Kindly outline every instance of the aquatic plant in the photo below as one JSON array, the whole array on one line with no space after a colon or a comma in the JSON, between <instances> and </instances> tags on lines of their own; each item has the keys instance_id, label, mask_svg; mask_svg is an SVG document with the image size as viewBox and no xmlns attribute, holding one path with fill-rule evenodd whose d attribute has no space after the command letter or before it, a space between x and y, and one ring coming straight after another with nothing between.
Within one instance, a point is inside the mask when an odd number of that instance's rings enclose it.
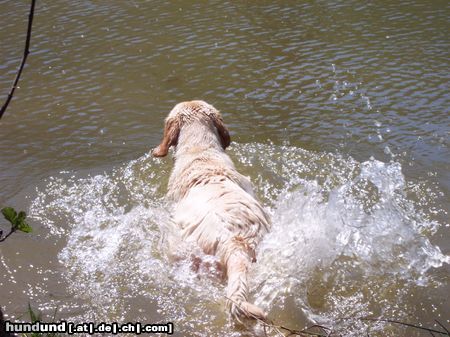
<instances>
[{"instance_id":1,"label":"aquatic plant","mask_svg":"<svg viewBox=\"0 0 450 337\"><path fill-rule=\"evenodd\" d=\"M34 322L42 321L42 314L43 313L34 311L29 302L28 305L28 312L31 323L36 323ZM63 336L57 333L45 333L33 332L31 333L23 334L23 336L28 337L58 337ZM53 316L50 321L55 322L56 321L57 307L54 312Z\"/></svg>"},{"instance_id":2,"label":"aquatic plant","mask_svg":"<svg viewBox=\"0 0 450 337\"><path fill-rule=\"evenodd\" d=\"M1 211L6 220L10 222L11 226L10 232L3 237L3 230L0 230L0 242L2 242L12 234L16 231L21 231L26 233L30 233L32 231L32 227L26 222L26 213L23 211L18 212L14 208L10 207L4 207Z\"/></svg>"}]
</instances>

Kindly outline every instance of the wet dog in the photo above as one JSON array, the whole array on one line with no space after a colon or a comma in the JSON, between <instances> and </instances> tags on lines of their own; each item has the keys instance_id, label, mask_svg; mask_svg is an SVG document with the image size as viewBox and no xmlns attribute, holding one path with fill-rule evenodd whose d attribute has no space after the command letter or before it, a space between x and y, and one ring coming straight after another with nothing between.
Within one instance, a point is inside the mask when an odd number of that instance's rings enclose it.
<instances>
[{"instance_id":1,"label":"wet dog","mask_svg":"<svg viewBox=\"0 0 450 337\"><path fill-rule=\"evenodd\" d=\"M169 180L167 197L174 202L174 210L172 216L172 223L182 240L196 243L204 253L217 256L227 276L227 306L232 316L238 319L242 317L265 319L267 315L262 309L248 301L248 270L252 262L256 261L255 249L264 234L269 230L270 224L268 215L255 197L250 180L238 172L229 156L224 151L230 144L230 135L220 113L211 105L203 101L191 101L177 104L169 114L165 121L163 138L159 146L153 150L153 155L157 157L166 156L170 147L175 147L174 155L175 163Z\"/></svg>"}]
</instances>

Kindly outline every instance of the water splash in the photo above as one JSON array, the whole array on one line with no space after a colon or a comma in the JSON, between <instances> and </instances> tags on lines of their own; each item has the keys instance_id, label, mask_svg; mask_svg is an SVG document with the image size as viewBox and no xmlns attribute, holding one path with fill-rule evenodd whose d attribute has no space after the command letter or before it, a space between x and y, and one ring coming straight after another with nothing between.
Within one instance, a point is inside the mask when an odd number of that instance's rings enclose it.
<instances>
[{"instance_id":1,"label":"water splash","mask_svg":"<svg viewBox=\"0 0 450 337\"><path fill-rule=\"evenodd\" d=\"M387 315L405 316L407 312L406 297L417 287L425 289L431 284L439 288L439 280L434 279L428 271L450 262L450 257L443 255L438 247L431 244L424 232L433 233L440 225L418 211L410 195L418 187L406 181L399 162L384 163L374 159L361 163L337 154L308 152L294 147L257 144L233 145L230 152L239 170L252 178L258 194L272 216L273 228L260 245L256 264L253 269L251 295L255 301L288 326L312 321L332 325L350 335L361 335L368 326L360 322L346 323L339 320L342 316ZM170 262L165 251L162 234L169 217L163 197L170 170L169 163L146 155L110 172L87 177L78 177L67 172L49 180L31 206L31 216L47 226L51 234L68 240L58 256L73 295L84 303L84 311L73 316L80 320L131 320L153 321L157 318L176 322L178 332L204 336L217 335L230 336L253 335L252 330L245 332L230 324L224 310L224 285L219 278L209 276L209 271L193 273L189 260L190 246L184 250L188 257L186 261ZM431 197L417 194L421 205L426 205ZM383 331L384 325L373 325L370 331Z\"/></svg>"}]
</instances>

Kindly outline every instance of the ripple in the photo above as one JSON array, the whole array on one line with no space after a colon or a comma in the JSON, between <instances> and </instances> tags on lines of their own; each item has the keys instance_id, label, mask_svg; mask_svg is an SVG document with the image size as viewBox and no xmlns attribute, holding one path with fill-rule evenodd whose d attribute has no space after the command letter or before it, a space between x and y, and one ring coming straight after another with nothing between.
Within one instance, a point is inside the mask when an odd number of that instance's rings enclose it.
<instances>
[{"instance_id":1,"label":"ripple","mask_svg":"<svg viewBox=\"0 0 450 337\"><path fill-rule=\"evenodd\" d=\"M251 175L258 193L270 210L274 227L260 245L257 256L258 262L252 270L252 297L275 317L282 317L287 312L296 312L305 324L312 322L334 326L337 331L345 331L347 335L359 335L368 328L366 324L351 325L338 321L342 316L389 315L405 319L410 315L408 295L420 288L426 298L433 297L430 286L438 288L445 286L444 280L429 272L450 263L450 257L443 254L422 232L434 233L442 225L431 220L417 209L411 193L425 205L432 203L432 194L422 194L422 187L406 181L399 162L385 163L375 160L359 163L353 159L327 153L314 153L293 147L257 144L232 146L231 153L242 173ZM77 320L128 320L135 311L128 308L138 296L166 320L177 321L177 331L189 333L197 329L200 335L211 334L232 335L224 310L224 284L207 274L197 275L190 270L189 263L170 263L167 259L164 241L164 233L169 214L162 198L169 170L167 163L145 155L109 172L84 178L66 174L51 178L32 204L30 216L46 225L52 235L65 237L66 245L58 254L71 295L82 300L89 307ZM284 325L298 324L288 318ZM196 248L186 246L187 255ZM144 320L149 318L143 313L137 317ZM390 296L393 291L397 295L394 302ZM384 326L378 326L378 331L384 331Z\"/></svg>"}]
</instances>

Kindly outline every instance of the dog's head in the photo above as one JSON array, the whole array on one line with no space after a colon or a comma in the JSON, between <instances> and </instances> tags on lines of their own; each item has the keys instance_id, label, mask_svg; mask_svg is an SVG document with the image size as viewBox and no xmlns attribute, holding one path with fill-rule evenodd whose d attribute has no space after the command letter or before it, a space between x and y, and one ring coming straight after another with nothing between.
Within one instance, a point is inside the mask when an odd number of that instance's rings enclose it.
<instances>
[{"instance_id":1,"label":"dog's head","mask_svg":"<svg viewBox=\"0 0 450 337\"><path fill-rule=\"evenodd\" d=\"M196 122L208 125L217 130L217 134L223 149L224 149L230 145L230 137L229 132L224 123L221 114L211 105L203 101L196 100L177 104L169 114L165 121L163 136L163 138L159 146L153 150L153 156L158 157L166 156L170 147L177 145L180 131L184 127Z\"/></svg>"}]
</instances>

